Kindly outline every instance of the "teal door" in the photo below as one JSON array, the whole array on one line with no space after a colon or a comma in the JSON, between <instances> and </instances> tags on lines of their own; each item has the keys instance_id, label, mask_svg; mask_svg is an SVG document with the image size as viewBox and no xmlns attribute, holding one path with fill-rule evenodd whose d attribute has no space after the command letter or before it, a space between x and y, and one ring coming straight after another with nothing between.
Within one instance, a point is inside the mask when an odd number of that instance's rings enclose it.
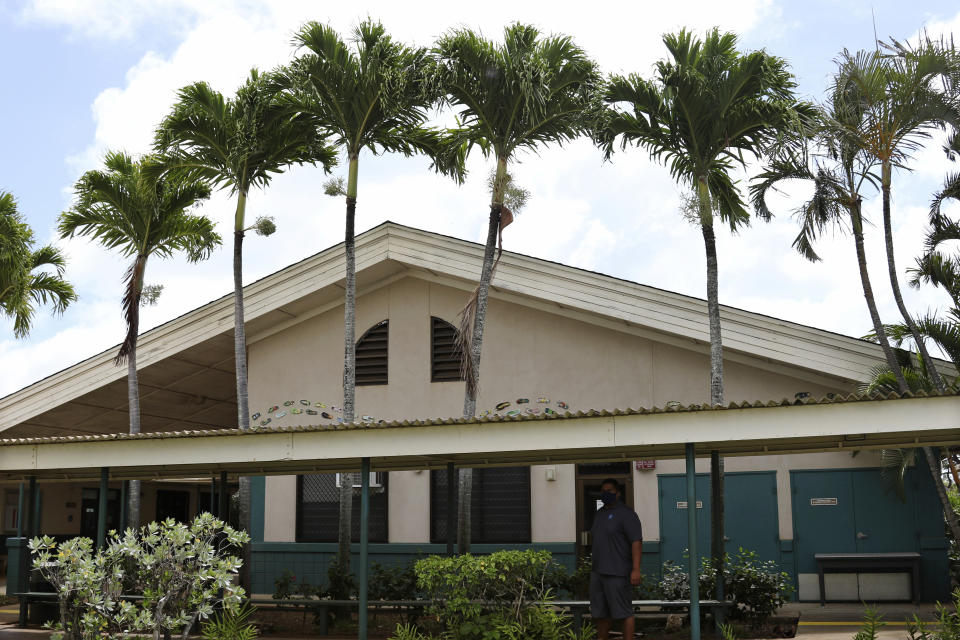
<instances>
[{"instance_id":1,"label":"teal door","mask_svg":"<svg viewBox=\"0 0 960 640\"><path fill-rule=\"evenodd\" d=\"M725 509L726 551L733 556L739 548L757 552L762 560L779 560L779 544L775 471L725 473ZM688 546L685 476L679 475L662 475L658 477L660 498L661 552L664 561L670 560L679 564L685 564L684 554ZM698 511L698 548L702 558L710 555L710 486L708 474L698 474L696 479L697 501L703 503Z\"/></svg>"},{"instance_id":2,"label":"teal door","mask_svg":"<svg viewBox=\"0 0 960 640\"><path fill-rule=\"evenodd\" d=\"M682 475L658 475L659 495L661 558L663 562L671 561L681 566L687 566L686 552L689 547L686 478ZM708 557L710 550L709 514L710 502L709 475L699 473L696 478L698 547L701 557Z\"/></svg>"},{"instance_id":3,"label":"teal door","mask_svg":"<svg viewBox=\"0 0 960 640\"><path fill-rule=\"evenodd\" d=\"M725 546L727 553L734 556L740 548L756 552L761 560L770 560L779 561L779 523L777 507L776 472L768 472L725 473L725 527L727 539Z\"/></svg>"},{"instance_id":4,"label":"teal door","mask_svg":"<svg viewBox=\"0 0 960 640\"><path fill-rule=\"evenodd\" d=\"M923 460L919 459L916 466L908 471L904 484L906 501L901 500L888 479L877 468L836 470L808 470L791 472L793 496L794 540L797 574L816 574L817 570L814 554L846 552L871 553L919 551L924 555L921 561L921 598L927 602L949 596L949 576L946 553L947 545L942 522L942 513L928 468Z\"/></svg>"},{"instance_id":5,"label":"teal door","mask_svg":"<svg viewBox=\"0 0 960 640\"><path fill-rule=\"evenodd\" d=\"M854 499L854 515L856 527L856 552L869 553L904 551L915 551L917 544L917 534L915 530L915 500L901 500L891 486L891 481L885 478L876 470L852 472ZM915 496L916 469L910 469L905 479L906 496Z\"/></svg>"},{"instance_id":6,"label":"teal door","mask_svg":"<svg viewBox=\"0 0 960 640\"><path fill-rule=\"evenodd\" d=\"M849 470L823 471L791 471L793 502L794 538L797 573L817 573L814 553L857 553L854 513L853 488Z\"/></svg>"}]
</instances>

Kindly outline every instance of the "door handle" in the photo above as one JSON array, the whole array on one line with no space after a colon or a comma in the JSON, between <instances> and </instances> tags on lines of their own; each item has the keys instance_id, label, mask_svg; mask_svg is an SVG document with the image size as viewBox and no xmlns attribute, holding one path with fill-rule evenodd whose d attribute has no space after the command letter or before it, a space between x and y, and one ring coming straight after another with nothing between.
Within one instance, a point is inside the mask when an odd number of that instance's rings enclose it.
<instances>
[{"instance_id":1,"label":"door handle","mask_svg":"<svg viewBox=\"0 0 960 640\"><path fill-rule=\"evenodd\" d=\"M869 537L868 535L862 532L858 532L857 534L857 538L861 540L866 539Z\"/></svg>"}]
</instances>

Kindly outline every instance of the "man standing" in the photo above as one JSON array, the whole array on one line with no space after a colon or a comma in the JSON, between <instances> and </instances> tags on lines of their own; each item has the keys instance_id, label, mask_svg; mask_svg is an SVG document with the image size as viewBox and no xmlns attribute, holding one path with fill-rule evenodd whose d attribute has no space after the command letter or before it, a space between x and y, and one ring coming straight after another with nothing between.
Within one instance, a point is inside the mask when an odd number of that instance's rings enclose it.
<instances>
[{"instance_id":1,"label":"man standing","mask_svg":"<svg viewBox=\"0 0 960 640\"><path fill-rule=\"evenodd\" d=\"M634 618L632 604L634 588L641 581L642 527L637 514L623 502L622 488L617 480L607 478L601 484L601 499L604 506L596 512L591 532L592 544L592 567L590 586L591 615L597 627L598 640L608 640L612 619L622 620L623 636L626 640L632 640L634 636Z\"/></svg>"}]
</instances>

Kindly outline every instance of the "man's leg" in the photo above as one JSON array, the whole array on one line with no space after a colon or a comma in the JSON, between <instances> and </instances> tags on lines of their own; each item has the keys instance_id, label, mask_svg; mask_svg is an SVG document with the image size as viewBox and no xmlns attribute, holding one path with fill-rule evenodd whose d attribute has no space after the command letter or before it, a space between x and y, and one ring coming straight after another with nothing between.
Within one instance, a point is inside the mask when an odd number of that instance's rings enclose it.
<instances>
[{"instance_id":1,"label":"man's leg","mask_svg":"<svg viewBox=\"0 0 960 640\"><path fill-rule=\"evenodd\" d=\"M622 626L623 636L624 640L633 640L634 636L635 622L635 618L632 616L625 618L622 622Z\"/></svg>"},{"instance_id":2,"label":"man's leg","mask_svg":"<svg viewBox=\"0 0 960 640\"><path fill-rule=\"evenodd\" d=\"M594 620L596 627L598 640L608 640L611 623L611 618L599 618Z\"/></svg>"}]
</instances>

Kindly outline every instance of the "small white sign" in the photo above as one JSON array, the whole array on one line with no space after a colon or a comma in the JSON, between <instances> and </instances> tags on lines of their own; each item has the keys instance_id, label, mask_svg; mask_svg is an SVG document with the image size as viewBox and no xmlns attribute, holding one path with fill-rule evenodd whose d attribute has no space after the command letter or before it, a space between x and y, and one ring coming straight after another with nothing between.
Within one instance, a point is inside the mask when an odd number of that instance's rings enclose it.
<instances>
[{"instance_id":1,"label":"small white sign","mask_svg":"<svg viewBox=\"0 0 960 640\"><path fill-rule=\"evenodd\" d=\"M810 506L834 506L838 505L838 499L835 497L831 498L810 498Z\"/></svg>"},{"instance_id":2,"label":"small white sign","mask_svg":"<svg viewBox=\"0 0 960 640\"><path fill-rule=\"evenodd\" d=\"M688 501L678 501L676 504L677 509L687 509L688 505ZM702 501L697 500L696 503L696 509L702 509L703 505Z\"/></svg>"},{"instance_id":3,"label":"small white sign","mask_svg":"<svg viewBox=\"0 0 960 640\"><path fill-rule=\"evenodd\" d=\"M603 501L598 499L597 501L596 499L596 508L598 511L603 508L604 504Z\"/></svg>"}]
</instances>

